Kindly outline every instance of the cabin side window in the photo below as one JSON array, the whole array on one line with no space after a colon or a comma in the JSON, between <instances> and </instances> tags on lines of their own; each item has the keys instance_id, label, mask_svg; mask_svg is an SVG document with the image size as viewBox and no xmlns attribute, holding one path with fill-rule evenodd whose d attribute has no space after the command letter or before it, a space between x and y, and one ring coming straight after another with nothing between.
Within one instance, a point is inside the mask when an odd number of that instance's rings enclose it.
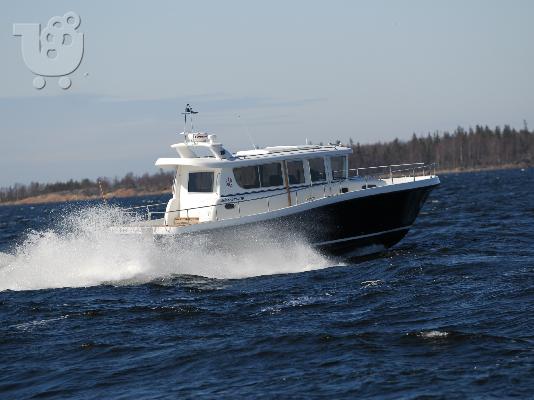
<instances>
[{"instance_id":1,"label":"cabin side window","mask_svg":"<svg viewBox=\"0 0 534 400\"><path fill-rule=\"evenodd\" d=\"M188 182L188 192L200 192L202 193L213 192L214 174L213 172L193 172L189 173Z\"/></svg>"},{"instance_id":2,"label":"cabin side window","mask_svg":"<svg viewBox=\"0 0 534 400\"><path fill-rule=\"evenodd\" d=\"M346 157L344 156L339 156L335 157L330 158L332 174L332 179L335 180L341 180L346 179L346 170L345 163Z\"/></svg>"},{"instance_id":3,"label":"cabin side window","mask_svg":"<svg viewBox=\"0 0 534 400\"><path fill-rule=\"evenodd\" d=\"M287 169L289 181L289 185L300 184L305 184L305 179L303 163L302 161L287 161Z\"/></svg>"},{"instance_id":4,"label":"cabin side window","mask_svg":"<svg viewBox=\"0 0 534 400\"><path fill-rule=\"evenodd\" d=\"M263 188L268 187L283 186L283 179L281 165L280 163L271 163L269 164L262 164L257 166L253 166L234 168L233 170L236 181L239 186L245 189L251 189L263 187Z\"/></svg>"},{"instance_id":5,"label":"cabin side window","mask_svg":"<svg viewBox=\"0 0 534 400\"><path fill-rule=\"evenodd\" d=\"M242 188L247 189L260 188L259 172L257 166L249 166L247 167L234 168L233 171L237 184Z\"/></svg>"},{"instance_id":6,"label":"cabin side window","mask_svg":"<svg viewBox=\"0 0 534 400\"><path fill-rule=\"evenodd\" d=\"M319 182L324 181L326 180L326 176L324 160L321 156L321 158L316 158L308 159L308 164L309 162L311 181L314 182Z\"/></svg>"},{"instance_id":7,"label":"cabin side window","mask_svg":"<svg viewBox=\"0 0 534 400\"><path fill-rule=\"evenodd\" d=\"M265 187L282 186L283 184L282 172L280 163L271 163L269 164L263 164L259 166L260 172L260 179L261 187Z\"/></svg>"}]
</instances>

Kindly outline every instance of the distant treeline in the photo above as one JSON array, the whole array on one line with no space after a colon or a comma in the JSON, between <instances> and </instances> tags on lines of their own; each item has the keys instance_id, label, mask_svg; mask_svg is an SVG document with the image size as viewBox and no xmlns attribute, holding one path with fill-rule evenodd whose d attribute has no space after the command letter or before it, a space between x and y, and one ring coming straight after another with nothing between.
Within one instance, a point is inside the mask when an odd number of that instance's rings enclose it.
<instances>
[{"instance_id":1,"label":"distant treeline","mask_svg":"<svg viewBox=\"0 0 534 400\"><path fill-rule=\"evenodd\" d=\"M55 193L75 193L87 196L97 196L101 194L100 185L104 194L123 189L133 189L140 192L148 192L153 193L170 190L174 176L173 172L165 172L161 169L159 172L151 175L146 173L140 176L137 176L130 172L120 179L99 178L95 181L88 179L84 179L80 181L74 180L63 182L49 183L45 184L33 182L28 185L16 184L7 188L0 188L0 203L21 200L30 197Z\"/></svg>"},{"instance_id":2,"label":"distant treeline","mask_svg":"<svg viewBox=\"0 0 534 400\"><path fill-rule=\"evenodd\" d=\"M486 126L477 126L466 130L459 127L452 133L436 133L418 137L414 133L411 140L403 141L396 139L387 143L365 144L354 143L351 138L350 145L353 149L349 164L351 168L359 167L418 162L438 162L438 170L467 169L507 166L530 166L534 164L534 131L529 131L525 121L523 130L516 130L509 126L490 128ZM158 192L170 190L174 173L161 171L152 175L146 174L139 176L129 173L121 179L100 178L95 181L87 179L44 184L33 182L28 185L16 184L7 188L0 188L0 203L21 200L25 198L54 193L77 193L90 196L99 195L100 191L98 181L100 181L104 192L108 193L122 189L133 189L138 192Z\"/></svg>"},{"instance_id":3,"label":"distant treeline","mask_svg":"<svg viewBox=\"0 0 534 400\"><path fill-rule=\"evenodd\" d=\"M529 166L534 164L534 131L529 131L525 121L524 128L518 131L506 125L502 129L496 126L493 130L487 126L476 126L467 130L459 127L452 133L446 132L442 134L436 133L418 137L414 133L410 141L401 141L397 139L386 143L366 144L362 145L358 143L354 144L352 140L350 144L353 149L353 153L350 157L350 166L357 167L420 162L437 162L439 170L468 169L507 166Z\"/></svg>"}]
</instances>

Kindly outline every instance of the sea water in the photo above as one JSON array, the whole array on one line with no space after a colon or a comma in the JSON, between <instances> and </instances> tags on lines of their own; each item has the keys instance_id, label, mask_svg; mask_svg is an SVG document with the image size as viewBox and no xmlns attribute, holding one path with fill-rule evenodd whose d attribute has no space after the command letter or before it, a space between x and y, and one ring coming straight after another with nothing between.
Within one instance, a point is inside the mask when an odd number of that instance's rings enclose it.
<instances>
[{"instance_id":1,"label":"sea water","mask_svg":"<svg viewBox=\"0 0 534 400\"><path fill-rule=\"evenodd\" d=\"M283 246L261 240L261 233L234 249L208 249L204 243L179 241L172 245L141 236L117 236L106 229L118 221L129 221L114 205L129 206L163 201L167 198L147 197L117 201L110 207L94 202L0 207L0 399L49 398L93 399L98 398L414 398L533 397L534 385L534 169L443 175L441 186L433 191L410 233L393 249L370 259L355 261L332 259L297 241Z\"/></svg>"}]
</instances>

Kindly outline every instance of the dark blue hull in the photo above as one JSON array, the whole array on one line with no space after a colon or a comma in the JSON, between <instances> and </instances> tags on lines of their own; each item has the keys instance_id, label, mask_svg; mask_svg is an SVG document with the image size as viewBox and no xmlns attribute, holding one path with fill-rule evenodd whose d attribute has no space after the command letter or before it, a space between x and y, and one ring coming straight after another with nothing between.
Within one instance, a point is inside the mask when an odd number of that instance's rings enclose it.
<instances>
[{"instance_id":1,"label":"dark blue hull","mask_svg":"<svg viewBox=\"0 0 534 400\"><path fill-rule=\"evenodd\" d=\"M398 243L408 232L431 191L436 185L404 190L373 194L371 188L366 196L343 200L343 196L339 196L340 201L330 204L313 208L286 216L228 227L213 229L187 235L186 238L202 236L206 243L217 248L227 248L248 246L261 247L264 242L285 244L289 241L303 241L313 246L325 254L348 257L375 253L386 249Z\"/></svg>"}]
</instances>

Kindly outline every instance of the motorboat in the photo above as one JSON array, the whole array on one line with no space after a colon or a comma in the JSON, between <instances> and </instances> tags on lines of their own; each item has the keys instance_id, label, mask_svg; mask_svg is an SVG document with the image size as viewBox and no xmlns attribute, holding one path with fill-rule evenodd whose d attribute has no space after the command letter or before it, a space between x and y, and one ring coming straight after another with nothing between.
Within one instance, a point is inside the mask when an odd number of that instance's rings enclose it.
<instances>
[{"instance_id":1,"label":"motorboat","mask_svg":"<svg viewBox=\"0 0 534 400\"><path fill-rule=\"evenodd\" d=\"M339 144L317 145L312 144L258 148L232 153L218 141L216 135L194 130L192 106L187 105L184 115L185 123L182 142L170 146L177 152L177 157L157 159L155 166L175 170L171 199L167 203L129 208L127 212L147 211L145 217L114 229L122 234L145 234L167 239L178 238L193 240L200 238L213 246L231 243L241 246L261 245L262 237L277 240L282 245L289 240L303 241L323 253L339 256L350 257L383 251L399 242L409 231L431 191L440 184L434 165L419 163L370 167L349 166L349 158L353 149Z\"/></svg>"}]
</instances>

